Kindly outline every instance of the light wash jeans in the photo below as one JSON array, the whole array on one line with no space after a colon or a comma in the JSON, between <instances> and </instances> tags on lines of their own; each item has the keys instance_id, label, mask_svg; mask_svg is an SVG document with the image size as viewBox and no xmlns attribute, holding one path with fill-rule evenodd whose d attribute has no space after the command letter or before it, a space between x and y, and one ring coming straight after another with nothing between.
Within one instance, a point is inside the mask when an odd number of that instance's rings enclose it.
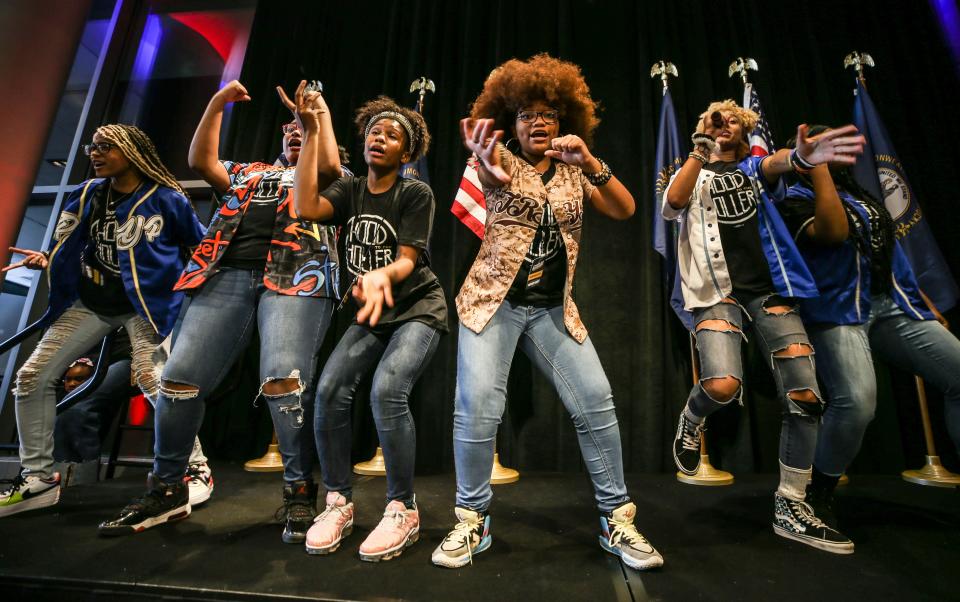
<instances>
[{"instance_id":1,"label":"light wash jeans","mask_svg":"<svg viewBox=\"0 0 960 602\"><path fill-rule=\"evenodd\" d=\"M284 478L287 482L312 479L314 441L309 427L312 409L310 404L302 405L302 398L312 399L317 352L330 322L334 301L328 298L302 297L277 294L264 288L262 271L223 268L208 280L193 298L184 316L181 331L164 370L157 406L154 474L167 484L183 477L187 469L192 443L202 423L205 399L223 379L236 359L250 341L254 328L258 328L260 337L260 379L262 383L289 378L298 380L299 386L294 392L277 395L257 394L266 400L273 420L284 465ZM178 391L169 388L167 382L196 386L197 392Z\"/></svg>"},{"instance_id":2,"label":"light wash jeans","mask_svg":"<svg viewBox=\"0 0 960 602\"><path fill-rule=\"evenodd\" d=\"M132 369L135 381L148 399L155 401L159 384L158 374L162 353L159 349L160 338L149 323L137 314L133 313L117 316L102 316L89 310L78 300L61 315L46 331L31 355L18 371L15 391L16 403L16 419L20 444L20 459L25 475L48 477L53 475L54 429L56 414L56 383L71 363L99 342L106 335L121 326L127 331L132 347Z\"/></svg>"},{"instance_id":3,"label":"light wash jeans","mask_svg":"<svg viewBox=\"0 0 960 602\"><path fill-rule=\"evenodd\" d=\"M540 308L516 305L505 300L479 335L460 323L454 425L454 445L457 485L456 505L476 511L486 512L493 498L490 483L496 435L506 404L507 381L514 352L518 345L555 387L575 426L582 455L591 479L600 512L607 513L629 500L624 480L621 441L611 388L589 337L581 345L564 328L562 307Z\"/></svg>"},{"instance_id":4,"label":"light wash jeans","mask_svg":"<svg viewBox=\"0 0 960 602\"><path fill-rule=\"evenodd\" d=\"M408 398L415 384L437 349L440 337L439 330L420 322L412 321L403 324L389 333L376 333L363 326L355 324L349 327L328 359L317 386L315 432L324 485L327 491L336 491L348 496L352 490L351 438L351 407L359 383L372 369L374 373L370 394L370 402L384 458L386 471L387 501L412 502L414 495L413 483L416 448L416 429L408 404Z\"/></svg>"},{"instance_id":5,"label":"light wash jeans","mask_svg":"<svg viewBox=\"0 0 960 602\"><path fill-rule=\"evenodd\" d=\"M960 341L939 323L932 320L914 320L905 314L887 293L872 297L870 317L863 325L812 325L807 328L819 355L818 372L824 384L828 401L818 439L814 465L825 475L839 476L846 470L858 452L866 429L875 412L877 392L873 356L920 377L944 394L944 411L947 428L954 444L960 452Z\"/></svg>"},{"instance_id":6,"label":"light wash jeans","mask_svg":"<svg viewBox=\"0 0 960 602\"><path fill-rule=\"evenodd\" d=\"M705 320L722 320L741 331L701 329L695 333L700 365L700 382L712 378L731 376L743 383L743 370L741 358L741 344L745 339L743 321L744 314L750 319L767 364L773 374L782 408L779 460L784 465L792 469L808 470L812 465L817 436L818 423L822 408L821 396L816 379L814 356L776 357L775 353L793 344L810 344L794 301L774 295L756 298L744 306L723 302L694 311L694 323L698 325ZM699 383L693 386L686 406L696 417L704 418L742 396L742 386L733 399L722 402L712 399ZM790 392L810 389L819 401L815 403L798 402L789 397ZM791 310L786 313L770 313L765 307L790 306Z\"/></svg>"}]
</instances>

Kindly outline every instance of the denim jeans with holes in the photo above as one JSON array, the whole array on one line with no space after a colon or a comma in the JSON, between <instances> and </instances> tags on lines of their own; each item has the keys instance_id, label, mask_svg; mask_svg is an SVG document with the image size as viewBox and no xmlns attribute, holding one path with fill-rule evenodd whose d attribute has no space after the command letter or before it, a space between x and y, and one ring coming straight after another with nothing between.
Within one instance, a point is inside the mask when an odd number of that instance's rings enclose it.
<instances>
[{"instance_id":1,"label":"denim jeans with holes","mask_svg":"<svg viewBox=\"0 0 960 602\"><path fill-rule=\"evenodd\" d=\"M691 391L687 404L692 414L704 418L742 396L742 387L732 399L721 402L711 398L700 384L707 379L732 376L742 383L741 343L745 340L743 316L750 320L766 362L773 374L782 408L782 416L779 458L784 465L798 469L808 470L812 464L817 437L819 416L822 412L822 400L817 383L814 355L803 355L784 357L774 355L792 345L799 344L812 349L794 300L770 295L755 298L743 306L733 302L722 302L710 307L697 309L694 313L694 324L698 325L707 320L721 320L737 330L701 329L695 333L701 370L700 381ZM811 391L817 400L809 403L792 399L789 393ZM773 313L768 308L786 306L790 309L784 313Z\"/></svg>"},{"instance_id":2,"label":"denim jeans with holes","mask_svg":"<svg viewBox=\"0 0 960 602\"><path fill-rule=\"evenodd\" d=\"M208 280L194 297L184 316L181 331L163 372L155 422L156 436L154 473L164 482L173 482L185 474L194 438L202 423L205 399L219 384L250 341L254 328L258 328L260 339L260 387L273 380L292 379L298 384L292 392L277 395L258 393L257 398L265 400L271 413L284 466L284 479L288 482L311 479L313 467L312 405L304 402L313 398L313 378L317 361L317 352L331 320L334 301L328 298L302 297L278 294L265 288L261 271L224 268ZM176 391L169 383L188 385L193 391Z\"/></svg>"}]
</instances>

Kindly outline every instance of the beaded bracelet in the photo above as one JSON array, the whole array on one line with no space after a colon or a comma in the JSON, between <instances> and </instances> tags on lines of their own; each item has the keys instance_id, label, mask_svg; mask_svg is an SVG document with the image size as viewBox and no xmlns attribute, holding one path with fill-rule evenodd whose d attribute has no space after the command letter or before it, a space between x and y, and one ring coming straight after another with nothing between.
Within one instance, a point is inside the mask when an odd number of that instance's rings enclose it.
<instances>
[{"instance_id":1,"label":"beaded bracelet","mask_svg":"<svg viewBox=\"0 0 960 602\"><path fill-rule=\"evenodd\" d=\"M607 183L613 177L613 173L608 164L603 160L598 158L598 160L601 165L601 170L596 173L589 173L583 172L583 174L590 183L595 186L601 186Z\"/></svg>"},{"instance_id":2,"label":"beaded bracelet","mask_svg":"<svg viewBox=\"0 0 960 602\"><path fill-rule=\"evenodd\" d=\"M704 165L708 163L708 159L702 154L696 151L692 151L687 157L700 161Z\"/></svg>"}]
</instances>

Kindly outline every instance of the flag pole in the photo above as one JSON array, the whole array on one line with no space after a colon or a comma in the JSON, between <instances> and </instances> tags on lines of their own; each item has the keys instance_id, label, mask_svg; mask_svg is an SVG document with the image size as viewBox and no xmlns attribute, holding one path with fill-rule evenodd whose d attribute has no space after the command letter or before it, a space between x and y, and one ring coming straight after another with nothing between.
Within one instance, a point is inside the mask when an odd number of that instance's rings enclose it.
<instances>
[{"instance_id":1,"label":"flag pole","mask_svg":"<svg viewBox=\"0 0 960 602\"><path fill-rule=\"evenodd\" d=\"M925 464L922 468L913 470L906 470L901 473L902 478L906 481L921 485L941 487L960 487L960 475L951 472L942 466L940 459L936 452L924 383L922 378L915 376L915 382L926 448Z\"/></svg>"},{"instance_id":2,"label":"flag pole","mask_svg":"<svg viewBox=\"0 0 960 602\"><path fill-rule=\"evenodd\" d=\"M283 470L283 464L280 452L279 454L278 439L274 428L271 441L266 452L262 457L245 462L244 466L244 470L251 472L278 472Z\"/></svg>"},{"instance_id":3,"label":"flag pole","mask_svg":"<svg viewBox=\"0 0 960 602\"><path fill-rule=\"evenodd\" d=\"M942 466L940 459L936 452L924 381L921 377L914 375L915 383L926 449L925 464L921 469L906 470L901 473L902 478L907 481L921 485L943 487L960 487L960 475L951 472ZM866 89L866 82L864 74L864 67L875 67L875 62L868 53L854 51L844 57L843 68L853 68L856 73L856 81Z\"/></svg>"}]
</instances>

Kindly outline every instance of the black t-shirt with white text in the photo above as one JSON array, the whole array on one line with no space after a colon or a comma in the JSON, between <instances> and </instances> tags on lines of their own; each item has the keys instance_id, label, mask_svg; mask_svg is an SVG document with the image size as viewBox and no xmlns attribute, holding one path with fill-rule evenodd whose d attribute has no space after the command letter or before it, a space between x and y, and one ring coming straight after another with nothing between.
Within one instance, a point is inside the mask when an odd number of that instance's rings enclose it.
<instances>
[{"instance_id":1,"label":"black t-shirt with white text","mask_svg":"<svg viewBox=\"0 0 960 602\"><path fill-rule=\"evenodd\" d=\"M566 277L567 263L565 244L561 235L560 229L549 202L544 201L540 222L531 245L505 298L516 304L538 307L554 307L562 304ZM551 180L556 171L555 163L551 161L550 168L540 176L545 186Z\"/></svg>"},{"instance_id":2,"label":"black t-shirt with white text","mask_svg":"<svg viewBox=\"0 0 960 602\"><path fill-rule=\"evenodd\" d=\"M346 272L341 280L349 286L343 293L350 295L349 285L361 274L388 266L398 258L399 246L411 246L420 250L418 262L412 273L392 289L394 308L384 305L383 312L375 330L381 331L396 327L408 321L418 321L442 331L447 331L447 308L442 288L429 266L429 254L427 250L433 221L435 201L432 191L426 183L401 177L389 190L375 195L368 190L366 177L345 176L338 179L321 193L334 207L334 215L330 222L342 226L338 243L341 248L341 262Z\"/></svg>"},{"instance_id":3,"label":"black t-shirt with white text","mask_svg":"<svg viewBox=\"0 0 960 602\"><path fill-rule=\"evenodd\" d=\"M127 296L121 275L117 244L118 224L116 214L116 208L134 193L122 194L112 190L107 191L108 183L100 188L94 196L89 219L89 238L82 255L81 276L78 285L78 293L83 304L93 312L106 316L116 316L135 312L132 304Z\"/></svg>"},{"instance_id":4,"label":"black t-shirt with white text","mask_svg":"<svg viewBox=\"0 0 960 602\"><path fill-rule=\"evenodd\" d=\"M711 182L710 193L717 215L719 233L728 271L733 287L733 294L740 303L744 304L757 297L768 294L774 290L767 260L763 250L759 232L758 215L759 199L748 176L738 166L737 162L718 161L707 164L704 168L716 172Z\"/></svg>"}]
</instances>

